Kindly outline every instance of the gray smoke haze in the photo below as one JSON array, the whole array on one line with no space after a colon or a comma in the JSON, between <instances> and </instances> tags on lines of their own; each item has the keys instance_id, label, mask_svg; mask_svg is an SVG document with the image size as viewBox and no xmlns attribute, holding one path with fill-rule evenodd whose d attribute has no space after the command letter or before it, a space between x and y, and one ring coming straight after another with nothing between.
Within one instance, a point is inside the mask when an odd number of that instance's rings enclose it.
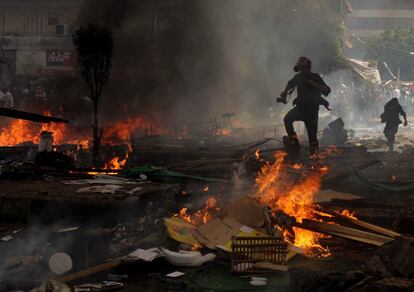
<instances>
[{"instance_id":1,"label":"gray smoke haze","mask_svg":"<svg viewBox=\"0 0 414 292\"><path fill-rule=\"evenodd\" d=\"M185 122L193 122L210 117L218 117L225 112L235 112L237 118L247 125L272 124L279 122L266 113L269 107L276 107L276 113L286 107L275 104L275 97L279 95L285 84L293 75L292 66L299 56L305 55L312 59L315 71L328 72L338 67L337 43L341 40L337 18L323 0L302 1L274 0L212 0L206 1L184 0L122 1L112 0L86 0L80 16L80 23L97 22L114 30L115 43L114 64L112 80L108 85L102 104L107 110L105 116L114 116L114 109L119 109L121 116L143 115L157 122L172 126Z\"/></svg>"}]
</instances>

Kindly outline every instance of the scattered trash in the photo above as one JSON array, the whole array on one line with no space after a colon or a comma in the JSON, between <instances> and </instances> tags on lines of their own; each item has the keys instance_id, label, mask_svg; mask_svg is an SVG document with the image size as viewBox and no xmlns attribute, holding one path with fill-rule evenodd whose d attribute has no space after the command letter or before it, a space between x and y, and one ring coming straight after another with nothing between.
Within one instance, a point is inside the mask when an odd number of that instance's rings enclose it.
<instances>
[{"instance_id":1,"label":"scattered trash","mask_svg":"<svg viewBox=\"0 0 414 292\"><path fill-rule=\"evenodd\" d=\"M137 248L138 249L131 253L126 256L125 259L136 260L143 260L147 262L151 262L156 258L162 257L163 255L163 253L157 248L151 248L146 250Z\"/></svg>"},{"instance_id":2,"label":"scattered trash","mask_svg":"<svg viewBox=\"0 0 414 292\"><path fill-rule=\"evenodd\" d=\"M174 252L164 248L161 248L161 250L165 256L166 259L170 264L178 266L184 266L193 267L200 266L206 262L213 261L216 257L216 255L212 253L209 253L203 256L202 256L200 252L194 251L185 251L181 250L178 252Z\"/></svg>"},{"instance_id":3,"label":"scattered trash","mask_svg":"<svg viewBox=\"0 0 414 292\"><path fill-rule=\"evenodd\" d=\"M10 241L12 238L13 240L13 237L9 235L8 235L6 236L5 236L1 238L0 239L1 240L5 242Z\"/></svg>"},{"instance_id":4,"label":"scattered trash","mask_svg":"<svg viewBox=\"0 0 414 292\"><path fill-rule=\"evenodd\" d=\"M233 236L244 237L248 236L251 237L266 237L266 234L255 230L249 227L242 224L233 218L231 217L222 218L216 218L212 220L206 224L198 226L196 234L194 233L195 238L203 245L209 248L214 249L219 248L229 252L231 251L231 240Z\"/></svg>"},{"instance_id":5,"label":"scattered trash","mask_svg":"<svg viewBox=\"0 0 414 292\"><path fill-rule=\"evenodd\" d=\"M409 289L413 284L413 239L403 234L410 233L399 229L391 230L369 223L374 217L395 218L395 211L406 206L403 196L390 199L383 194L379 198L352 194L353 189L331 186L344 192L329 190L317 191L320 185L339 181L352 174L352 164L335 168L348 158L327 163L330 177L323 178L310 187L295 190L299 196L295 197L300 209L302 199L313 216L281 210L270 202L262 202L244 194L251 194L254 187L254 175L274 151L266 148L260 150L260 159L245 157L195 159L178 163L168 161L168 169L177 170L182 169L182 173L147 166L121 171L134 177L130 179L109 175L100 175L92 179L62 181L62 177L42 174L46 191L50 194L40 199L48 200L54 193L50 190L56 185L83 194L74 196L75 200L90 199L86 193L123 194L114 196L89 196L99 213L110 204L125 206L133 202L139 213L126 212L120 219L118 209L114 213L117 221L101 220L94 225L76 226L78 221L65 218L64 225L59 222L51 227L52 235L66 242L67 237L73 240L80 253L61 247L48 240L33 252L48 255L58 250L66 250L69 254L59 252L48 258L48 267L39 256L25 256L13 258L6 258L4 267L9 271L43 269L42 276L51 274L47 269L57 276L58 282L43 283L44 289L35 291L63 291L57 286L61 283L87 283L73 287L76 291L105 291L124 287L123 281L137 283L136 274L123 274L129 265L117 268L125 263L140 261L139 267L147 265L149 273L160 267L156 273L172 278L180 277L200 273L207 283L211 280L209 273L225 278L215 281L220 284L228 280L232 285L239 281L246 289L269 285L273 276L287 279L297 266L311 266L329 274L326 283L334 285L344 280L352 292L361 287L377 291L371 287ZM242 165L251 180L237 181L237 191L223 180L210 180L203 175L231 178L221 173L220 165L237 164ZM297 183L302 176L312 172L313 163L325 163L324 157L316 162L302 157L296 168L291 164L286 172L286 179ZM26 239L25 235L16 235L21 229L12 231L6 221L0 241L6 242L12 240L11 244L2 244L5 249ZM352 147L344 147L360 165L369 160L369 165L374 166L371 155ZM327 273L348 254L353 256L344 260L351 266L349 275L344 273L339 276ZM305 262L318 245L328 250L333 257ZM213 213L203 213L200 204L207 197L218 197ZM408 174L404 176L393 169L385 172L397 174L403 191L413 187ZM377 190L395 190L396 182L380 184L376 181L368 181ZM168 263L178 269L185 267L196 267L214 261L198 269L187 269L166 274L164 263ZM318 242L299 241L301 232L317 235ZM2 212L10 209L6 193L1 202ZM103 226L111 232L105 233L108 244L104 246L100 230ZM306 255L297 258L297 262L288 265L290 258L299 253ZM168 285L184 285L180 281L167 279ZM241 277L228 277L229 268L236 274L246 274ZM95 210L86 209L86 217L95 216ZM161 218L164 218L165 229L174 242L165 236ZM106 282L96 282L95 278L106 275ZM313 193L304 200L300 194L308 191ZM277 193L286 186L282 183L273 190ZM376 206L389 204L381 209L387 212L377 212ZM350 213L342 213L344 205L350 206ZM359 270L354 266L361 261L365 264ZM408 161L402 162L391 162L399 167ZM286 243L296 241L302 248ZM363 172L372 177L371 168ZM179 211L187 208L188 212L184 216ZM407 211L407 219L412 221L412 214ZM214 172L206 171L209 167L216 168ZM376 252L375 256L370 259L367 255ZM157 289L165 289L162 282ZM256 276L270 274L269 278ZM104 256L94 257L93 252ZM44 210L36 205L34 209ZM135 286L127 290L135 291ZM106 248L107 254L100 251ZM68 286L61 284L64 290ZM211 182L206 188L206 181ZM215 253L208 253L207 248Z\"/></svg>"},{"instance_id":6,"label":"scattered trash","mask_svg":"<svg viewBox=\"0 0 414 292\"><path fill-rule=\"evenodd\" d=\"M165 276L169 277L174 278L180 277L186 274L184 273L179 271L175 271L175 272L170 273Z\"/></svg>"},{"instance_id":7,"label":"scattered trash","mask_svg":"<svg viewBox=\"0 0 414 292\"><path fill-rule=\"evenodd\" d=\"M128 275L124 274L122 275L112 274L108 274L107 277L108 280L113 281L117 281L128 280Z\"/></svg>"},{"instance_id":8,"label":"scattered trash","mask_svg":"<svg viewBox=\"0 0 414 292\"><path fill-rule=\"evenodd\" d=\"M94 179L73 180L67 181L63 181L64 184L70 185L74 185L95 184L104 184L108 185L109 184L122 185L129 184L133 185L138 183L138 181L134 180L126 179L121 177L107 176L95 176Z\"/></svg>"},{"instance_id":9,"label":"scattered trash","mask_svg":"<svg viewBox=\"0 0 414 292\"><path fill-rule=\"evenodd\" d=\"M170 237L179 242L187 244L192 246L194 245L201 246L201 244L195 239L194 234L196 231L197 227L192 224L187 222L182 219L175 217L170 218L165 218L164 223L167 229L167 231Z\"/></svg>"},{"instance_id":10,"label":"scattered trash","mask_svg":"<svg viewBox=\"0 0 414 292\"><path fill-rule=\"evenodd\" d=\"M117 190L123 189L122 188L122 186L116 185L106 185L102 186L98 186L84 187L77 190L76 192L81 193L95 193L93 192L102 193L106 193L115 194Z\"/></svg>"},{"instance_id":11,"label":"scattered trash","mask_svg":"<svg viewBox=\"0 0 414 292\"><path fill-rule=\"evenodd\" d=\"M266 279L266 280L262 280L258 279L260 280L255 279L257 280L252 279L255 277L251 277L253 278L250 280L250 285L255 286L266 286L267 284L267 279L266 278L262 278L262 279Z\"/></svg>"},{"instance_id":12,"label":"scattered trash","mask_svg":"<svg viewBox=\"0 0 414 292\"><path fill-rule=\"evenodd\" d=\"M40 287L30 290L30 292L71 292L71 290L66 284L58 282L59 281L49 280L44 282L43 282Z\"/></svg>"},{"instance_id":13,"label":"scattered trash","mask_svg":"<svg viewBox=\"0 0 414 292\"><path fill-rule=\"evenodd\" d=\"M73 226L75 227L69 227L57 230L56 232L61 233L75 231L79 229L81 227L77 226Z\"/></svg>"},{"instance_id":14,"label":"scattered trash","mask_svg":"<svg viewBox=\"0 0 414 292\"><path fill-rule=\"evenodd\" d=\"M128 194L133 194L142 190L144 188L142 187L136 187L128 191L125 192Z\"/></svg>"},{"instance_id":15,"label":"scattered trash","mask_svg":"<svg viewBox=\"0 0 414 292\"><path fill-rule=\"evenodd\" d=\"M103 281L102 283L90 284L85 284L74 286L74 290L75 292L104 291L110 291L120 289L124 287L124 284L119 282L109 281Z\"/></svg>"},{"instance_id":16,"label":"scattered trash","mask_svg":"<svg viewBox=\"0 0 414 292\"><path fill-rule=\"evenodd\" d=\"M56 275L62 275L68 272L73 268L73 264L72 259L69 255L65 253L60 252L52 255L49 259L49 263L48 263L50 271Z\"/></svg>"},{"instance_id":17,"label":"scattered trash","mask_svg":"<svg viewBox=\"0 0 414 292\"><path fill-rule=\"evenodd\" d=\"M143 165L145 166L134 167L130 169L126 172L129 177L140 177L143 173L150 181L174 182L184 182L194 180L192 181L213 182L224 182L225 180L213 178L204 177L188 175L181 173L160 168L149 165Z\"/></svg>"}]
</instances>

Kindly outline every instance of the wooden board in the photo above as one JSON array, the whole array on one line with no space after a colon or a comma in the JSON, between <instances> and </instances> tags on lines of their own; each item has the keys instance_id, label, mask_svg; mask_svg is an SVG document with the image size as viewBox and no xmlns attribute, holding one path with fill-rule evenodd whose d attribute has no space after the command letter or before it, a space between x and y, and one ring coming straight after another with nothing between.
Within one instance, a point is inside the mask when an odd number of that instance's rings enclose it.
<instances>
[{"instance_id":1,"label":"wooden board","mask_svg":"<svg viewBox=\"0 0 414 292\"><path fill-rule=\"evenodd\" d=\"M46 123L54 122L59 123L69 123L69 121L60 118L33 113L18 110L7 108L0 107L0 116L10 117L13 118L26 120L35 122Z\"/></svg>"},{"instance_id":2,"label":"wooden board","mask_svg":"<svg viewBox=\"0 0 414 292\"><path fill-rule=\"evenodd\" d=\"M302 223L296 222L293 226L297 227L317 232L349 239L355 240L361 242L378 246L381 246L390 242L393 241L393 238L364 231L335 224L329 224L321 222L309 220L304 219Z\"/></svg>"},{"instance_id":3,"label":"wooden board","mask_svg":"<svg viewBox=\"0 0 414 292\"><path fill-rule=\"evenodd\" d=\"M322 209L318 209L321 211L331 215L337 218L353 224L364 228L379 234L394 238L398 236L401 236L401 234L389 229L384 228L370 223L362 220L357 219L347 216L339 214L334 212L326 211Z\"/></svg>"},{"instance_id":4,"label":"wooden board","mask_svg":"<svg viewBox=\"0 0 414 292\"><path fill-rule=\"evenodd\" d=\"M70 282L74 280L89 276L90 275L107 270L111 269L120 265L121 265L122 261L119 259L117 259L103 264L88 268L75 273L59 277L54 280L64 283Z\"/></svg>"},{"instance_id":5,"label":"wooden board","mask_svg":"<svg viewBox=\"0 0 414 292\"><path fill-rule=\"evenodd\" d=\"M351 218L347 216L337 214L337 216L339 216L343 219L347 220L352 223L356 225L370 230L380 234L385 235L392 238L399 236L401 236L402 235L398 233L393 231L376 225L357 219Z\"/></svg>"}]
</instances>

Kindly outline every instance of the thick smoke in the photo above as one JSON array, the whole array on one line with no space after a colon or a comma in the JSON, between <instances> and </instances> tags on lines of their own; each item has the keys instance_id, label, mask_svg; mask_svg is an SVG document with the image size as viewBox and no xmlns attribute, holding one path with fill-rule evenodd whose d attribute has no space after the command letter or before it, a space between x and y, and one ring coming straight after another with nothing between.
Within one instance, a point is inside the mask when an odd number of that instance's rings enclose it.
<instances>
[{"instance_id":1,"label":"thick smoke","mask_svg":"<svg viewBox=\"0 0 414 292\"><path fill-rule=\"evenodd\" d=\"M279 123L267 110L273 106L273 115L286 107L275 104L275 99L293 74L292 67L298 56L305 55L312 59L316 71L328 72L338 67L340 40L339 16L335 15L323 0L302 1L274 0L220 0L198 1L192 0L148 1L86 0L80 16L80 23L97 22L111 28L114 32L115 46L112 80L108 85L102 104L106 110L104 116L116 117L114 110L122 117L141 115L165 126L171 127L217 117L226 112L234 112L238 120L249 126Z\"/></svg>"}]
</instances>

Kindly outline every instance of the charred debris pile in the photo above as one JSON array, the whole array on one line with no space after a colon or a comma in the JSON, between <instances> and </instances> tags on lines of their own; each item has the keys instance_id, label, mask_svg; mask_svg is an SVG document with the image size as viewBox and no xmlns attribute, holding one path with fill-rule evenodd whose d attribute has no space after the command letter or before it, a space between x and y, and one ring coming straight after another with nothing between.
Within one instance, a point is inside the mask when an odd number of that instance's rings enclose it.
<instances>
[{"instance_id":1,"label":"charred debris pile","mask_svg":"<svg viewBox=\"0 0 414 292\"><path fill-rule=\"evenodd\" d=\"M409 148L400 153L369 152L361 140L353 140L341 147L329 146L322 148L318 157L299 156L294 159L284 152L279 141L269 138L246 141L232 133L215 130L213 136L203 139L180 135L146 135L137 139L130 132L123 136L126 140L102 145L102 168L88 167L88 146L81 143L55 143L70 140L52 134L45 128L38 142L1 147L0 154L8 159L2 160L2 190L0 198L1 238L0 288L5 290L16 289L39 291L65 291L71 287L78 291L106 291L112 289L194 289L225 290L250 289L257 286L297 291L309 291L316 287L322 291L356 291L397 289L408 292L413 286L414 241L412 237L413 201L411 194L414 187L408 175L411 167Z\"/></svg>"}]
</instances>

